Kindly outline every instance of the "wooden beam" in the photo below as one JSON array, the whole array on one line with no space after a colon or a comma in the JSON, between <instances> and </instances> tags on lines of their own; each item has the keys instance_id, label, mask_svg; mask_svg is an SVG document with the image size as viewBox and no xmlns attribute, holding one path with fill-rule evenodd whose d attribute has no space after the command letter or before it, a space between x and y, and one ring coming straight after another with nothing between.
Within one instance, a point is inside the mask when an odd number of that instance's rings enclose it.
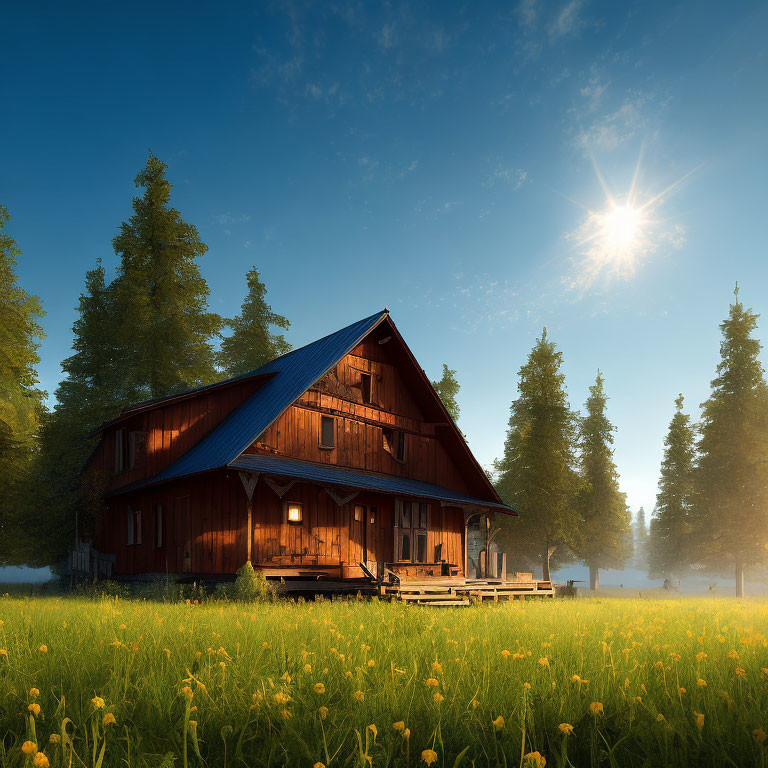
<instances>
[{"instance_id":1,"label":"wooden beam","mask_svg":"<svg viewBox=\"0 0 768 768\"><path fill-rule=\"evenodd\" d=\"M247 496L247 561L251 562L252 556L253 527L252 516L252 502L253 494L259 479L259 473L244 471L240 471L239 476Z\"/></svg>"}]
</instances>

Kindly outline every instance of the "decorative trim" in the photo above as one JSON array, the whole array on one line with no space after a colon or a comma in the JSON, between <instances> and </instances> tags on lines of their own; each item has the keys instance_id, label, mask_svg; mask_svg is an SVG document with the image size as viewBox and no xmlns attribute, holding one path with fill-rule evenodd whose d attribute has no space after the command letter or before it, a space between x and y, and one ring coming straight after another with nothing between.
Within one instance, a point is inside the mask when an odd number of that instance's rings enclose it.
<instances>
[{"instance_id":1,"label":"decorative trim","mask_svg":"<svg viewBox=\"0 0 768 768\"><path fill-rule=\"evenodd\" d=\"M239 476L247 496L249 502L252 501L253 494L259 479L260 473L254 472L240 471Z\"/></svg>"},{"instance_id":2,"label":"decorative trim","mask_svg":"<svg viewBox=\"0 0 768 768\"><path fill-rule=\"evenodd\" d=\"M293 479L283 486L273 479L265 476L264 479L267 485L281 498L290 490L297 481Z\"/></svg>"},{"instance_id":3,"label":"decorative trim","mask_svg":"<svg viewBox=\"0 0 768 768\"><path fill-rule=\"evenodd\" d=\"M329 496L340 508L354 499L360 492L359 490L355 490L346 496L343 496L330 487L323 486L324 489Z\"/></svg>"}]
</instances>

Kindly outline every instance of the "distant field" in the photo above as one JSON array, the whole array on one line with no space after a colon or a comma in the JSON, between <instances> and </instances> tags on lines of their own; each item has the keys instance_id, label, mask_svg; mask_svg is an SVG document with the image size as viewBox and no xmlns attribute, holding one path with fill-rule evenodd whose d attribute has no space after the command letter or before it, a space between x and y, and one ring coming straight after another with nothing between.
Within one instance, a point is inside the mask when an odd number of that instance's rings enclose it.
<instances>
[{"instance_id":1,"label":"distant field","mask_svg":"<svg viewBox=\"0 0 768 768\"><path fill-rule=\"evenodd\" d=\"M766 766L768 720L768 602L695 599L589 599L474 606L467 609L431 609L373 602L243 605L213 602L198 606L125 601L0 597L0 766L172 766L310 766L441 765L564 766Z\"/></svg>"}]
</instances>

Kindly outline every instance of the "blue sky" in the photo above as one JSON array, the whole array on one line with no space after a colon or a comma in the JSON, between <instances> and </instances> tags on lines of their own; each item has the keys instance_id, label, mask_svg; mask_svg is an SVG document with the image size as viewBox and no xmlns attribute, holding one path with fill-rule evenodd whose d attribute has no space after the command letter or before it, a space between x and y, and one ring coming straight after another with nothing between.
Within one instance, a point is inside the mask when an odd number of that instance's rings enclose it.
<instances>
[{"instance_id":1,"label":"blue sky","mask_svg":"<svg viewBox=\"0 0 768 768\"><path fill-rule=\"evenodd\" d=\"M616 458L631 505L652 507L663 439L678 391L695 411L707 395L718 354L719 327L738 279L744 301L758 312L768 312L765 229L768 152L768 7L765 3L525 1L515 3L251 3L202 4L18 3L6 7L0 33L0 148L0 200L14 216L9 229L23 250L19 273L24 287L42 297L47 312L39 378L52 393L71 342L71 327L85 272L101 257L110 270L116 262L110 241L129 212L134 178L150 149L169 164L175 204L211 248L202 263L215 312L235 314L244 295L244 272L256 263L267 283L273 308L293 321L288 340L297 346L386 306L428 374L437 376L444 361L459 372L462 428L484 466L500 455L518 371L544 324L563 352L571 403L581 408L598 367L604 372L616 435ZM616 274L609 266L585 280L588 249L578 244L591 213L607 206L596 165L619 203L628 191L642 150L635 198L641 202L680 182L654 206L632 261Z\"/></svg>"}]
</instances>

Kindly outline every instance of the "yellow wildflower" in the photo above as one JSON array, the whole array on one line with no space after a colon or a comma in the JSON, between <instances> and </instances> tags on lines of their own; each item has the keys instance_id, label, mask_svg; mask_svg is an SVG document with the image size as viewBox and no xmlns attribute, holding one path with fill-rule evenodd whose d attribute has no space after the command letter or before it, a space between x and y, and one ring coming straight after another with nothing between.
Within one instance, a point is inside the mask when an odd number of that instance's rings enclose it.
<instances>
[{"instance_id":1,"label":"yellow wildflower","mask_svg":"<svg viewBox=\"0 0 768 768\"><path fill-rule=\"evenodd\" d=\"M287 720L288 719L293 716L292 715L287 708L284 708L281 712L282 717Z\"/></svg>"},{"instance_id":2,"label":"yellow wildflower","mask_svg":"<svg viewBox=\"0 0 768 768\"><path fill-rule=\"evenodd\" d=\"M437 679L431 677L427 679L426 684L429 687L438 687L439 683Z\"/></svg>"},{"instance_id":3,"label":"yellow wildflower","mask_svg":"<svg viewBox=\"0 0 768 768\"><path fill-rule=\"evenodd\" d=\"M56 745L60 743L61 739L60 735L54 733L50 735L49 739L50 743Z\"/></svg>"},{"instance_id":4,"label":"yellow wildflower","mask_svg":"<svg viewBox=\"0 0 768 768\"><path fill-rule=\"evenodd\" d=\"M190 686L183 687L181 692L184 697L189 701L191 701L194 695L194 693ZM96 706L104 706L103 700L101 700L101 704Z\"/></svg>"},{"instance_id":5,"label":"yellow wildflower","mask_svg":"<svg viewBox=\"0 0 768 768\"><path fill-rule=\"evenodd\" d=\"M393 728L394 730L399 732L403 732L405 728L405 724L404 721L398 721L394 723L393 724Z\"/></svg>"},{"instance_id":6,"label":"yellow wildflower","mask_svg":"<svg viewBox=\"0 0 768 768\"><path fill-rule=\"evenodd\" d=\"M39 716L41 709L40 705L36 703L33 703L28 706L28 710L36 717Z\"/></svg>"},{"instance_id":7,"label":"yellow wildflower","mask_svg":"<svg viewBox=\"0 0 768 768\"><path fill-rule=\"evenodd\" d=\"M377 728L375 724L370 724L367 726L367 730L371 731L373 735L374 741L375 743L378 733Z\"/></svg>"},{"instance_id":8,"label":"yellow wildflower","mask_svg":"<svg viewBox=\"0 0 768 768\"><path fill-rule=\"evenodd\" d=\"M703 713L693 712L696 726L700 730L703 728L705 717Z\"/></svg>"},{"instance_id":9,"label":"yellow wildflower","mask_svg":"<svg viewBox=\"0 0 768 768\"><path fill-rule=\"evenodd\" d=\"M500 714L497 718L492 721L492 723L497 730L502 730L505 726L505 720Z\"/></svg>"},{"instance_id":10,"label":"yellow wildflower","mask_svg":"<svg viewBox=\"0 0 768 768\"><path fill-rule=\"evenodd\" d=\"M49 768L50 763L46 755L42 752L37 752L33 758L32 765L36 768Z\"/></svg>"},{"instance_id":11,"label":"yellow wildflower","mask_svg":"<svg viewBox=\"0 0 768 768\"><path fill-rule=\"evenodd\" d=\"M324 694L325 692L325 687L323 683L319 682L314 684L313 689L316 693L320 694Z\"/></svg>"},{"instance_id":12,"label":"yellow wildflower","mask_svg":"<svg viewBox=\"0 0 768 768\"><path fill-rule=\"evenodd\" d=\"M679 687L678 691L680 695L684 694L688 693L687 692L686 688L682 687Z\"/></svg>"},{"instance_id":13,"label":"yellow wildflower","mask_svg":"<svg viewBox=\"0 0 768 768\"><path fill-rule=\"evenodd\" d=\"M595 701L590 704L590 711L593 715L604 714L603 703Z\"/></svg>"},{"instance_id":14,"label":"yellow wildflower","mask_svg":"<svg viewBox=\"0 0 768 768\"><path fill-rule=\"evenodd\" d=\"M437 760L437 753L431 749L427 749L421 752L421 760L429 766Z\"/></svg>"},{"instance_id":15,"label":"yellow wildflower","mask_svg":"<svg viewBox=\"0 0 768 768\"><path fill-rule=\"evenodd\" d=\"M326 768L326 766L321 762L319 761L314 764L313 768Z\"/></svg>"},{"instance_id":16,"label":"yellow wildflower","mask_svg":"<svg viewBox=\"0 0 768 768\"><path fill-rule=\"evenodd\" d=\"M403 732L403 737L405 740L409 740L410 738L411 733L409 728L405 728Z\"/></svg>"},{"instance_id":17,"label":"yellow wildflower","mask_svg":"<svg viewBox=\"0 0 768 768\"><path fill-rule=\"evenodd\" d=\"M768 736L762 729L758 728L752 731L752 734L755 740L758 744L763 744Z\"/></svg>"},{"instance_id":18,"label":"yellow wildflower","mask_svg":"<svg viewBox=\"0 0 768 768\"><path fill-rule=\"evenodd\" d=\"M323 706L322 706L318 709L318 713L321 720L325 720L327 718L328 712L329 711L327 707Z\"/></svg>"},{"instance_id":19,"label":"yellow wildflower","mask_svg":"<svg viewBox=\"0 0 768 768\"><path fill-rule=\"evenodd\" d=\"M745 670L741 667L737 667L735 670L735 674L739 677L743 679L747 678L746 677L746 673Z\"/></svg>"},{"instance_id":20,"label":"yellow wildflower","mask_svg":"<svg viewBox=\"0 0 768 768\"><path fill-rule=\"evenodd\" d=\"M360 702L364 702L365 695L363 691L359 690L355 692L354 691L353 697L356 701Z\"/></svg>"},{"instance_id":21,"label":"yellow wildflower","mask_svg":"<svg viewBox=\"0 0 768 768\"><path fill-rule=\"evenodd\" d=\"M306 663L304 667L304 672L307 673L311 673L312 668L311 665L312 664Z\"/></svg>"},{"instance_id":22,"label":"yellow wildflower","mask_svg":"<svg viewBox=\"0 0 768 768\"><path fill-rule=\"evenodd\" d=\"M35 689L34 687L30 689L29 694L30 698L35 698L40 696L40 691L36 688Z\"/></svg>"},{"instance_id":23,"label":"yellow wildflower","mask_svg":"<svg viewBox=\"0 0 768 768\"><path fill-rule=\"evenodd\" d=\"M23 743L21 748L22 752L26 755L34 755L38 749L36 743L28 740Z\"/></svg>"},{"instance_id":24,"label":"yellow wildflower","mask_svg":"<svg viewBox=\"0 0 768 768\"><path fill-rule=\"evenodd\" d=\"M39 652L43 653L47 653L48 652L48 648L47 645L44 644L39 647Z\"/></svg>"},{"instance_id":25,"label":"yellow wildflower","mask_svg":"<svg viewBox=\"0 0 768 768\"><path fill-rule=\"evenodd\" d=\"M108 726L108 725L112 724L116 725L116 721L115 717L113 713L107 713L103 718L102 723L104 727Z\"/></svg>"},{"instance_id":26,"label":"yellow wildflower","mask_svg":"<svg viewBox=\"0 0 768 768\"><path fill-rule=\"evenodd\" d=\"M666 718L665 717L663 714L659 713L660 714L657 714L656 720L657 722L661 722L665 721Z\"/></svg>"},{"instance_id":27,"label":"yellow wildflower","mask_svg":"<svg viewBox=\"0 0 768 768\"><path fill-rule=\"evenodd\" d=\"M433 671L439 674L443 673L443 669L440 663L436 660L433 662L432 667Z\"/></svg>"},{"instance_id":28,"label":"yellow wildflower","mask_svg":"<svg viewBox=\"0 0 768 768\"><path fill-rule=\"evenodd\" d=\"M509 650L505 649L501 651L501 655L505 658L507 658L511 655Z\"/></svg>"},{"instance_id":29,"label":"yellow wildflower","mask_svg":"<svg viewBox=\"0 0 768 768\"><path fill-rule=\"evenodd\" d=\"M444 700L444 696L438 692L435 692L433 698L435 702L439 704L440 703Z\"/></svg>"},{"instance_id":30,"label":"yellow wildflower","mask_svg":"<svg viewBox=\"0 0 768 768\"><path fill-rule=\"evenodd\" d=\"M696 654L696 659L700 661L706 658L708 658L708 654L705 652L701 651Z\"/></svg>"},{"instance_id":31,"label":"yellow wildflower","mask_svg":"<svg viewBox=\"0 0 768 768\"><path fill-rule=\"evenodd\" d=\"M190 720L189 723L189 725L193 730L197 728L198 724L199 723L195 720Z\"/></svg>"},{"instance_id":32,"label":"yellow wildflower","mask_svg":"<svg viewBox=\"0 0 768 768\"><path fill-rule=\"evenodd\" d=\"M94 705L94 708L98 709L103 708L105 707L105 703L103 699L103 698L96 696L91 700L93 705Z\"/></svg>"},{"instance_id":33,"label":"yellow wildflower","mask_svg":"<svg viewBox=\"0 0 768 768\"><path fill-rule=\"evenodd\" d=\"M546 758L537 751L533 751L535 752L530 752L524 755L523 759L528 762L529 766L533 766L536 768L545 768L546 764Z\"/></svg>"},{"instance_id":34,"label":"yellow wildflower","mask_svg":"<svg viewBox=\"0 0 768 768\"><path fill-rule=\"evenodd\" d=\"M279 692L274 695L274 698L278 705L284 706L286 704L291 700L290 696L283 692Z\"/></svg>"},{"instance_id":35,"label":"yellow wildflower","mask_svg":"<svg viewBox=\"0 0 768 768\"><path fill-rule=\"evenodd\" d=\"M569 723L562 723L558 725L558 730L565 735L569 735L573 733L574 727Z\"/></svg>"},{"instance_id":36,"label":"yellow wildflower","mask_svg":"<svg viewBox=\"0 0 768 768\"><path fill-rule=\"evenodd\" d=\"M524 681L523 686L526 690L530 690L531 688L531 684L527 682L525 682Z\"/></svg>"},{"instance_id":37,"label":"yellow wildflower","mask_svg":"<svg viewBox=\"0 0 768 768\"><path fill-rule=\"evenodd\" d=\"M0 657L7 657L8 655L8 653L6 649L2 648L0 648Z\"/></svg>"},{"instance_id":38,"label":"yellow wildflower","mask_svg":"<svg viewBox=\"0 0 768 768\"><path fill-rule=\"evenodd\" d=\"M547 657L542 657L537 661L540 665L548 668L550 665L549 666L549 661Z\"/></svg>"},{"instance_id":39,"label":"yellow wildflower","mask_svg":"<svg viewBox=\"0 0 768 768\"><path fill-rule=\"evenodd\" d=\"M369 667L371 667L375 666L375 660L373 659L369 659L367 663L368 668Z\"/></svg>"},{"instance_id":40,"label":"yellow wildflower","mask_svg":"<svg viewBox=\"0 0 768 768\"><path fill-rule=\"evenodd\" d=\"M698 679L697 680L697 686L701 688L706 687L707 685L706 681L700 678Z\"/></svg>"}]
</instances>

